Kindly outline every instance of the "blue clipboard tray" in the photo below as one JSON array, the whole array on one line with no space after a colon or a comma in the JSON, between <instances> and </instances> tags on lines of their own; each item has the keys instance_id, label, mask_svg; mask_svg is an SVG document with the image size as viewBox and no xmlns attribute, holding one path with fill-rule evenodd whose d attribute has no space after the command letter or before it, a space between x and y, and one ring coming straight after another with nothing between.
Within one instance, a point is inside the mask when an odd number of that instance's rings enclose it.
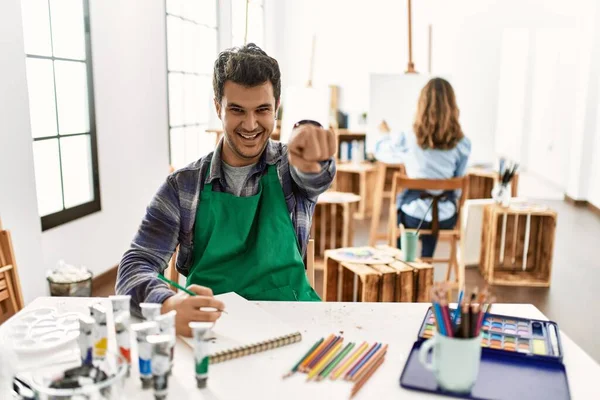
<instances>
[{"instance_id":1,"label":"blue clipboard tray","mask_svg":"<svg viewBox=\"0 0 600 400\"><path fill-rule=\"evenodd\" d=\"M423 367L418 358L419 349L424 341L419 339L413 346L400 378L400 384L403 388L434 393L441 395L470 399L513 400L517 399L540 400L570 400L570 393L564 364L556 359L545 359L534 357L523 357L516 353L500 351L487 351L483 348L479 375L470 395L459 395L441 390L438 386L434 374Z\"/></svg>"}]
</instances>

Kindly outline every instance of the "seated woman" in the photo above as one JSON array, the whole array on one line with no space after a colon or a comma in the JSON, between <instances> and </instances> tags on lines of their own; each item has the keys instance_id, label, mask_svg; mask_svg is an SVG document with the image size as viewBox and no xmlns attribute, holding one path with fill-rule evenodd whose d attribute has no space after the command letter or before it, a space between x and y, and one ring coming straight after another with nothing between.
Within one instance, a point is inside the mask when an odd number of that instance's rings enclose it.
<instances>
[{"instance_id":1,"label":"seated woman","mask_svg":"<svg viewBox=\"0 0 600 400\"><path fill-rule=\"evenodd\" d=\"M376 158L389 158L390 149L392 149L397 163L400 159L405 165L407 176L414 179L447 179L465 175L468 160L471 150L471 142L463 133L458 119L459 113L453 89L447 81L441 78L434 78L429 81L421 92L412 132L391 134L376 145ZM456 202L461 193L436 191L426 192L407 190L399 195L397 200L398 214L398 223L402 223L407 228L417 228L423 220L422 229L436 229L432 222L437 216L437 229L452 229L457 224L457 213ZM422 257L432 257L437 243L437 236L429 235L422 235ZM437 211L433 205L433 201L437 199Z\"/></svg>"}]
</instances>

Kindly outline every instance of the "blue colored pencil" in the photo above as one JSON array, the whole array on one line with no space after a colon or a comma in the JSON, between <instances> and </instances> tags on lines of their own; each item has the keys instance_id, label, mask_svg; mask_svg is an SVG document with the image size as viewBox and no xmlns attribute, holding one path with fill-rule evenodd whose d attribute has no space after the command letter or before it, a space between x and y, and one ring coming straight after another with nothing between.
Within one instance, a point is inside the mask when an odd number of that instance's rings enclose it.
<instances>
[{"instance_id":1,"label":"blue colored pencil","mask_svg":"<svg viewBox=\"0 0 600 400\"><path fill-rule=\"evenodd\" d=\"M462 290L459 292L458 302L457 300L457 306L453 316L452 321L455 324L457 324L458 319L460 315L460 308L464 294L464 289L460 289Z\"/></svg>"},{"instance_id":2,"label":"blue colored pencil","mask_svg":"<svg viewBox=\"0 0 600 400\"><path fill-rule=\"evenodd\" d=\"M438 327L439 332L443 335L445 336L447 335L447 331L445 325L444 319L443 319L441 307L439 303L436 302L432 305L434 305L434 311L436 316L436 320Z\"/></svg>"},{"instance_id":3,"label":"blue colored pencil","mask_svg":"<svg viewBox=\"0 0 600 400\"><path fill-rule=\"evenodd\" d=\"M381 343L377 343L375 347L374 347L347 373L344 379L347 380L351 379L358 370L377 352L382 345Z\"/></svg>"}]
</instances>

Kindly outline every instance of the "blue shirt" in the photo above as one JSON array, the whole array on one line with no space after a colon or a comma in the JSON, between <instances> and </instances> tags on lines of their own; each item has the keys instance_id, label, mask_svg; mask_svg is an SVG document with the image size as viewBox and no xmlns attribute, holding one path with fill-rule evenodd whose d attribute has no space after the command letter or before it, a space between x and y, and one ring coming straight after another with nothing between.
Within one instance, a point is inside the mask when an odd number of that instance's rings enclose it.
<instances>
[{"instance_id":1,"label":"blue shirt","mask_svg":"<svg viewBox=\"0 0 600 400\"><path fill-rule=\"evenodd\" d=\"M403 163L408 177L415 179L447 179L465 175L469 156L471 152L471 142L466 136L461 139L455 148L447 150L431 149L424 149L419 146L416 136L413 132L407 133L396 133L392 132L379 140L376 145L375 156L378 160L390 163ZM409 203L402 205L402 212L415 218L422 219L425 215L425 221L432 221L431 209L427 212L431 203L432 199L417 199ZM456 213L455 206L450 202L439 202L439 220L443 221L452 217ZM439 191L430 191L434 194L439 194Z\"/></svg>"},{"instance_id":2,"label":"blue shirt","mask_svg":"<svg viewBox=\"0 0 600 400\"><path fill-rule=\"evenodd\" d=\"M129 250L125 253L119 265L116 286L117 294L132 295L132 311L138 316L140 302L160 303L174 294L165 283L157 278L157 274L164 271L177 245L179 249L176 265L179 272L187 277L193 261L194 231L195 224L202 224L202 221L195 221L201 193L206 183L212 183L214 191L232 193L233 188L228 187L222 168L221 152L223 144L222 139L214 152L187 166L170 174L150 203ZM285 144L270 140L258 163L252 167L240 195L246 197L257 193L261 176L266 175L268 165L275 165L298 241L303 256L307 245L313 211L319 194L328 189L332 182L336 171L334 159L321 162L322 170L315 174L304 173L289 165L287 148Z\"/></svg>"}]
</instances>

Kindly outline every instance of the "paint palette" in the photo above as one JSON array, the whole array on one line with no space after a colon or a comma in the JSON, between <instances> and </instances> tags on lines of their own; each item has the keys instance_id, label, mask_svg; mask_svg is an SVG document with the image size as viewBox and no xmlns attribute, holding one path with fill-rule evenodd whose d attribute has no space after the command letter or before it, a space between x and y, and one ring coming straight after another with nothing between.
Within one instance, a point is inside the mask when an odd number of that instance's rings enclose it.
<instances>
[{"instance_id":1,"label":"paint palette","mask_svg":"<svg viewBox=\"0 0 600 400\"><path fill-rule=\"evenodd\" d=\"M8 332L8 337L15 351L23 353L33 353L46 350L55 349L69 343L78 337L79 333L79 313L74 313L58 314L57 310L50 308L40 308L17 316L10 324Z\"/></svg>"},{"instance_id":2,"label":"paint palette","mask_svg":"<svg viewBox=\"0 0 600 400\"><path fill-rule=\"evenodd\" d=\"M562 359L563 354L558 333L558 327L556 323L549 321L534 320L489 314L483 322L482 331L482 347L494 350L506 351L524 355L538 356ZM427 339L433 336L436 330L434 314L429 309L419 332L419 338Z\"/></svg>"}]
</instances>

